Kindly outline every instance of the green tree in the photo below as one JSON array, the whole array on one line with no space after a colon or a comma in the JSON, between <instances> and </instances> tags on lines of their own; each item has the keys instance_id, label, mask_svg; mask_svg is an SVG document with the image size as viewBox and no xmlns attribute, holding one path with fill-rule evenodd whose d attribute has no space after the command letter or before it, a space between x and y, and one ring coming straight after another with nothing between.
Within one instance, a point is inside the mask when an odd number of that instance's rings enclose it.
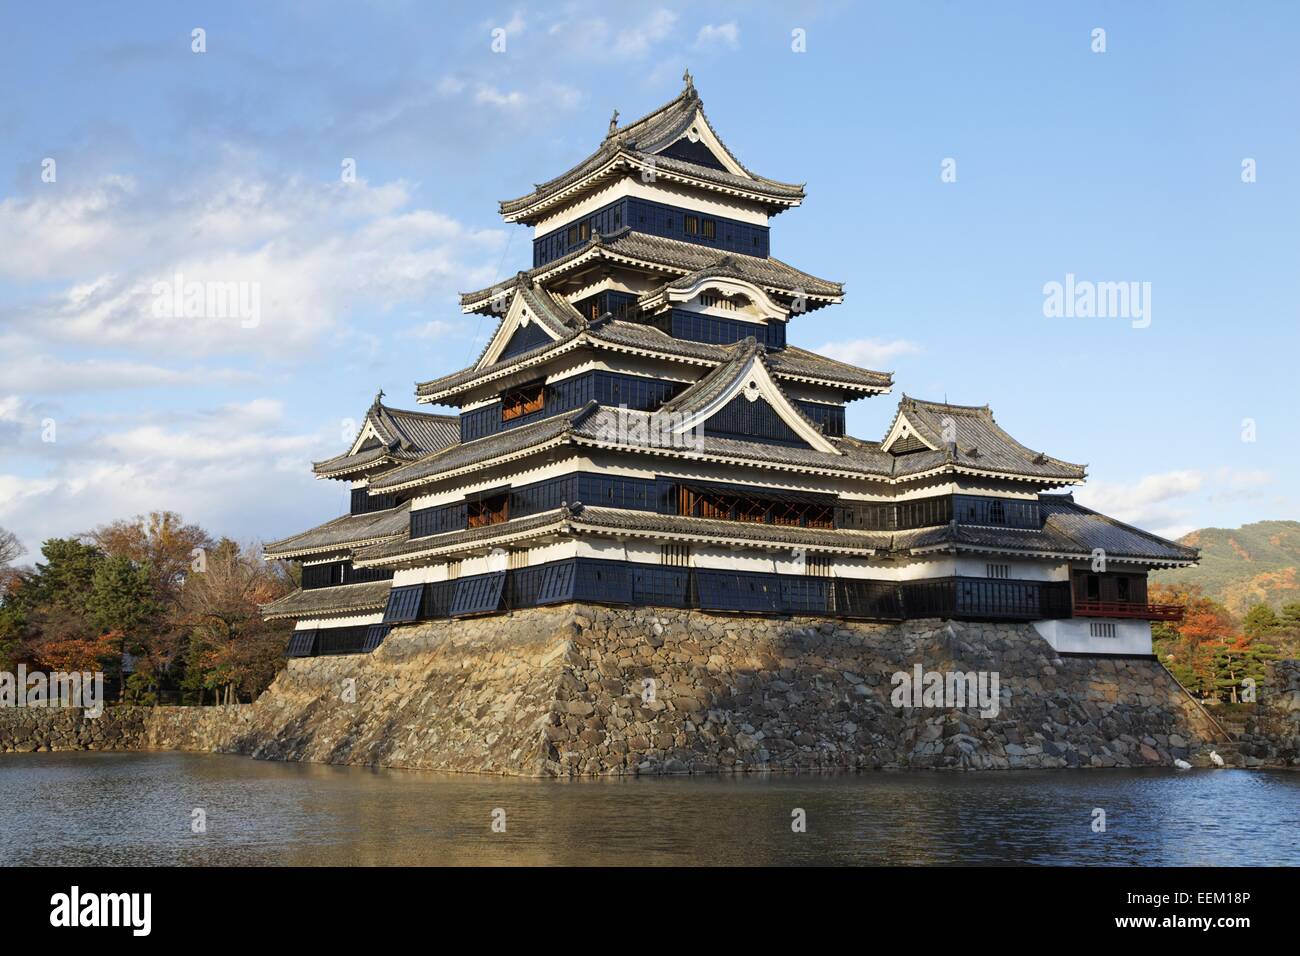
<instances>
[{"instance_id":1,"label":"green tree","mask_svg":"<svg viewBox=\"0 0 1300 956\"><path fill-rule=\"evenodd\" d=\"M1272 635L1281 625L1279 618L1270 605L1261 603L1252 607L1246 615L1243 621L1243 631L1250 640L1255 640Z\"/></svg>"},{"instance_id":2,"label":"green tree","mask_svg":"<svg viewBox=\"0 0 1300 956\"><path fill-rule=\"evenodd\" d=\"M124 667L126 655L142 656L152 636L157 632L164 608L154 597L153 568L148 564L138 564L123 555L103 560L95 570L87 609L91 620L100 632L113 635L117 649L115 673L121 680L121 695L125 698L126 682Z\"/></svg>"}]
</instances>

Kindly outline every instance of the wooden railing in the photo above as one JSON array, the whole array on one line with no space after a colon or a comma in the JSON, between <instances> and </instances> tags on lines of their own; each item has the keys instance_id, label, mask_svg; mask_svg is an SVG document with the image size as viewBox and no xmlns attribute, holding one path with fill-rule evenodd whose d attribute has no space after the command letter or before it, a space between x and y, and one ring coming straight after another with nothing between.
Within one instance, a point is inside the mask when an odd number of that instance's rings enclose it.
<instances>
[{"instance_id":1,"label":"wooden railing","mask_svg":"<svg viewBox=\"0 0 1300 956\"><path fill-rule=\"evenodd\" d=\"M1101 601L1077 601L1074 605L1074 615L1080 617L1099 617L1169 621L1179 621L1183 619L1184 608L1178 605Z\"/></svg>"}]
</instances>

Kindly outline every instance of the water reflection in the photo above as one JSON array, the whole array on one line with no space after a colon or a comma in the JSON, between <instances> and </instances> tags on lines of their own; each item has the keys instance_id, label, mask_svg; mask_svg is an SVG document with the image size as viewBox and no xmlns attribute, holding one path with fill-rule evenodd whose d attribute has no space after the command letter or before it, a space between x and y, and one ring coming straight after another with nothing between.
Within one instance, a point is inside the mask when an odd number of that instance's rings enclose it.
<instances>
[{"instance_id":1,"label":"water reflection","mask_svg":"<svg viewBox=\"0 0 1300 956\"><path fill-rule=\"evenodd\" d=\"M230 756L166 753L142 754L68 754L0 755L0 862L11 865L278 864L320 865L763 864L816 863L874 864L1033 863L1260 865L1300 863L1300 775L1285 772L1124 770L999 772L984 774L896 773L605 780L555 782L263 762ZM791 810L806 810L807 833L791 832ZM205 810L207 834L191 833L191 812ZM1107 832L1092 832L1093 809L1105 809ZM506 833L491 832L492 812L505 810Z\"/></svg>"}]
</instances>

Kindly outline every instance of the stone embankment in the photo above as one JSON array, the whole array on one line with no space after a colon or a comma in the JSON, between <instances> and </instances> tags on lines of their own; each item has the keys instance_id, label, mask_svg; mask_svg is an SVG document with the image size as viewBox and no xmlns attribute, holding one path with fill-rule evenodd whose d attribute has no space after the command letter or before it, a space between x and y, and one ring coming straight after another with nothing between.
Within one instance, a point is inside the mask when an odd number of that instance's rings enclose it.
<instances>
[{"instance_id":1,"label":"stone embankment","mask_svg":"<svg viewBox=\"0 0 1300 956\"><path fill-rule=\"evenodd\" d=\"M1240 766L1296 766L1300 711L1300 663L1277 664L1278 690L1265 686L1257 716L1236 746L1154 659L1061 658L1027 625L916 621L893 625L740 617L658 608L634 609L568 605L481 619L430 622L395 629L373 655L293 660L255 704L216 708L111 708L93 722L76 711L0 711L0 750L173 749L242 753L260 758L537 776L790 770L926 768L974 769L1168 766L1179 760L1207 766L1213 749ZM895 706L893 675L919 666L926 672L997 675L997 707Z\"/></svg>"}]
</instances>

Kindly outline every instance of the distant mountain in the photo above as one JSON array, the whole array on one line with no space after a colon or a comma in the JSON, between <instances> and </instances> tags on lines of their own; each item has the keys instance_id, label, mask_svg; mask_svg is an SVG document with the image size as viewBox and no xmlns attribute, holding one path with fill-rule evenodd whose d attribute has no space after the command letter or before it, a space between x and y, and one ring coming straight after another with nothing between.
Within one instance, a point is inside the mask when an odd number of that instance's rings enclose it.
<instances>
[{"instance_id":1,"label":"distant mountain","mask_svg":"<svg viewBox=\"0 0 1300 956\"><path fill-rule=\"evenodd\" d=\"M1201 549L1201 564L1194 568L1158 572L1152 575L1152 581L1169 584L1197 584L1205 594L1223 603L1238 617L1254 603L1265 602L1277 608L1284 604L1300 601L1300 521L1258 521L1235 529L1206 528L1192 532L1179 539L1180 543Z\"/></svg>"}]
</instances>

